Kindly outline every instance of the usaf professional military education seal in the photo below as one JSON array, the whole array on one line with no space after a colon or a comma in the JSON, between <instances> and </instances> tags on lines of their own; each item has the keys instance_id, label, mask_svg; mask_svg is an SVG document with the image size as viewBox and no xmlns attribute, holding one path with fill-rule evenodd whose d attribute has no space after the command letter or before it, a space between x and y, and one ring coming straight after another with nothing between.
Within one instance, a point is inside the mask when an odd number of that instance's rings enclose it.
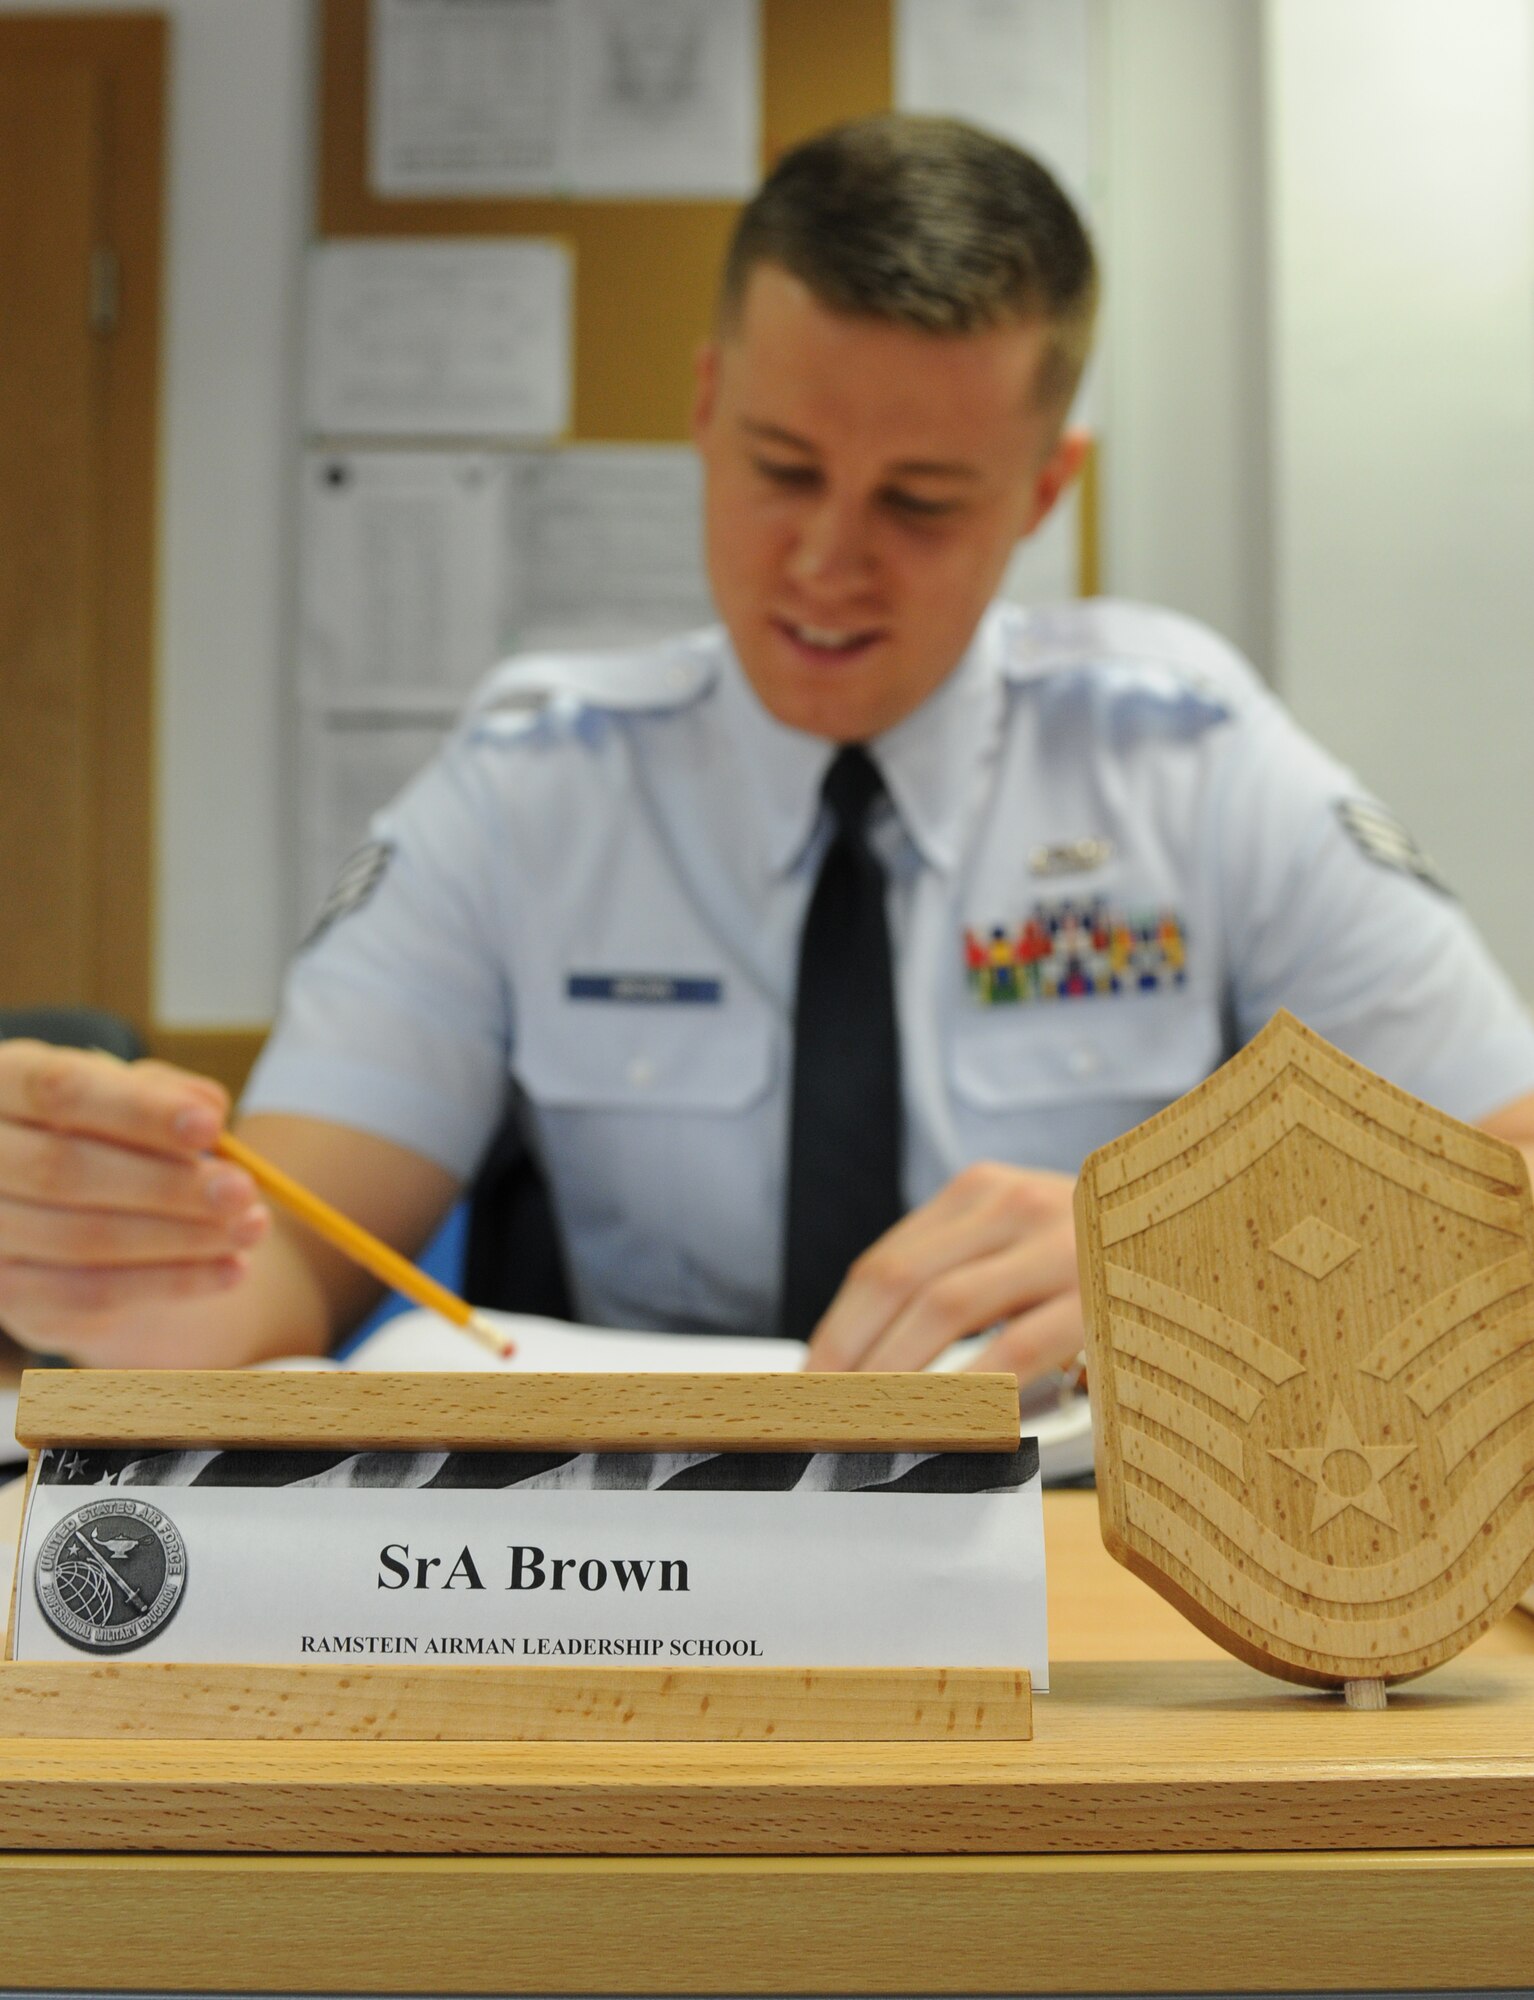
<instances>
[{"instance_id":1,"label":"usaf professional military education seal","mask_svg":"<svg viewBox=\"0 0 1534 2000\"><path fill-rule=\"evenodd\" d=\"M186 1551L181 1535L164 1513L144 1501L117 1496L80 1507L60 1521L43 1541L34 1569L35 1594L46 1620L65 1641L90 1653L121 1653L143 1644L170 1620L179 1605L186 1583Z\"/></svg>"}]
</instances>

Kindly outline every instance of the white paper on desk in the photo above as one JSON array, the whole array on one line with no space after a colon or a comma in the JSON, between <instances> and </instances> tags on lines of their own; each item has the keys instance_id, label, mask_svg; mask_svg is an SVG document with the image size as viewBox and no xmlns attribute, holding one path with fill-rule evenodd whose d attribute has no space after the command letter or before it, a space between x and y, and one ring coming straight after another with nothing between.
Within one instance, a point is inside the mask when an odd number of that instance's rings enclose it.
<instances>
[{"instance_id":1,"label":"white paper on desk","mask_svg":"<svg viewBox=\"0 0 1534 2000\"><path fill-rule=\"evenodd\" d=\"M502 1327L517 1345L514 1357L504 1363L429 1312L407 1311L389 1320L347 1358L343 1366L364 1370L398 1370L600 1372L784 1372L802 1368L805 1350L802 1342L768 1336L685 1334L593 1328L545 1318L482 1311L482 1316ZM1094 1459L1090 1407L1086 1395L1061 1396L1051 1387L1043 1384L1022 1393L1020 1430L1037 1441L1045 1484L1076 1479L1091 1471ZM980 1335L949 1347L933 1365L937 1373L962 1368L975 1359L988 1337Z\"/></svg>"},{"instance_id":2,"label":"white paper on desk","mask_svg":"<svg viewBox=\"0 0 1534 2000\"><path fill-rule=\"evenodd\" d=\"M1086 203L1091 191L1091 54L1089 0L897 0L895 15L895 85L897 106L906 110L957 116L989 128L1041 158L1078 203Z\"/></svg>"},{"instance_id":3,"label":"white paper on desk","mask_svg":"<svg viewBox=\"0 0 1534 2000\"><path fill-rule=\"evenodd\" d=\"M307 266L306 420L310 431L321 435L538 439L565 432L570 412L571 258L565 245L544 239L332 240L311 248Z\"/></svg>"},{"instance_id":4,"label":"white paper on desk","mask_svg":"<svg viewBox=\"0 0 1534 2000\"><path fill-rule=\"evenodd\" d=\"M438 709L455 709L509 646L508 592L512 497L509 455L425 450L310 450L302 471L300 610L300 680L307 696L330 703L375 704L379 698L432 701Z\"/></svg>"},{"instance_id":5,"label":"white paper on desk","mask_svg":"<svg viewBox=\"0 0 1534 2000\"><path fill-rule=\"evenodd\" d=\"M1047 1688L1043 1528L1036 1454L1026 1442L1015 1455L955 1454L48 1451L41 1464L23 1531L14 1651L20 1660L134 1653L145 1659L271 1661L430 1657L786 1665L988 1665L1029 1669L1037 1689Z\"/></svg>"},{"instance_id":6,"label":"white paper on desk","mask_svg":"<svg viewBox=\"0 0 1534 2000\"><path fill-rule=\"evenodd\" d=\"M605 1372L785 1372L803 1364L804 1343L771 1337L662 1333L589 1327L535 1316L484 1311L482 1316L507 1332L515 1343L515 1355L506 1363L468 1339L435 1314L414 1309L395 1315L347 1357L344 1367L366 1370L395 1370Z\"/></svg>"},{"instance_id":7,"label":"white paper on desk","mask_svg":"<svg viewBox=\"0 0 1534 2000\"><path fill-rule=\"evenodd\" d=\"M369 131L371 183L381 194L466 196L572 193L592 197L736 197L752 191L759 158L760 42L759 0L440 0L373 0Z\"/></svg>"},{"instance_id":8,"label":"white paper on desk","mask_svg":"<svg viewBox=\"0 0 1534 2000\"><path fill-rule=\"evenodd\" d=\"M713 610L703 566L701 468L690 447L580 446L518 456L515 536L519 650L633 644L713 622Z\"/></svg>"}]
</instances>

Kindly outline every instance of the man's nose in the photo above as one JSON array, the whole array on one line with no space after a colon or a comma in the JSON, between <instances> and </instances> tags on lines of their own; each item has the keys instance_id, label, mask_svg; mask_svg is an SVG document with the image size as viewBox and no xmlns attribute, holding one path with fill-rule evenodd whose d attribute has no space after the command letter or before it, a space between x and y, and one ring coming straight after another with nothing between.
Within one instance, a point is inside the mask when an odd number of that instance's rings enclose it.
<instances>
[{"instance_id":1,"label":"man's nose","mask_svg":"<svg viewBox=\"0 0 1534 2000\"><path fill-rule=\"evenodd\" d=\"M862 509L854 502L834 496L821 496L801 520L789 563L790 576L798 583L823 586L864 580L873 565Z\"/></svg>"}]
</instances>

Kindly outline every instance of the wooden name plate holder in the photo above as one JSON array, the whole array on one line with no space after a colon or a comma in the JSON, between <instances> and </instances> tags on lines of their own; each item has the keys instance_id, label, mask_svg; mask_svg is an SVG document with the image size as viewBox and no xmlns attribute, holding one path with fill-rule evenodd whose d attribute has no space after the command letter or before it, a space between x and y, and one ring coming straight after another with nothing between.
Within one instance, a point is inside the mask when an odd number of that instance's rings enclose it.
<instances>
[{"instance_id":1,"label":"wooden name plate holder","mask_svg":"<svg viewBox=\"0 0 1534 2000\"><path fill-rule=\"evenodd\" d=\"M1076 1200L1102 1532L1109 1550L1236 1656L1287 1680L1345 1689L1350 1706L1383 1707L1386 1686L1445 1662L1509 1610L1534 1579L1534 1200L1519 1151L1431 1109L1347 1058L1287 1014L1282 1015L1201 1087L1085 1162Z\"/></svg>"},{"instance_id":2,"label":"wooden name plate holder","mask_svg":"<svg viewBox=\"0 0 1534 2000\"><path fill-rule=\"evenodd\" d=\"M19 1663L13 1656L15 1592L24 1587L18 1562L0 1681L0 1737L539 1742L1016 1741L1032 1737L1030 1675L1007 1668L817 1668L582 1666L508 1663L209 1665L125 1659ZM31 1452L28 1495L42 1447L584 1451L1016 1451L1019 1427L1016 1382L1010 1375L551 1375L38 1371L23 1377L16 1433Z\"/></svg>"}]
</instances>

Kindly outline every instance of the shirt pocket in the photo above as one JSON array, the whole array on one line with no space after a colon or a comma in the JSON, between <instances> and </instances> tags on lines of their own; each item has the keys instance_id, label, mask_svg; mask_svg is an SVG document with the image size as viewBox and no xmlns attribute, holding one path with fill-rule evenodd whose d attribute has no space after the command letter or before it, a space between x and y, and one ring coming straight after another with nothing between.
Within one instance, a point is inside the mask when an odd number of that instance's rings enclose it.
<instances>
[{"instance_id":1,"label":"shirt pocket","mask_svg":"<svg viewBox=\"0 0 1534 2000\"><path fill-rule=\"evenodd\" d=\"M771 1191L780 1119L778 1029L760 996L728 989L718 1004L559 999L520 1023L513 1066L530 1105L561 1220L580 1311L609 1323L686 1328L759 1327L764 1297L770 1296L777 1245L776 1201Z\"/></svg>"},{"instance_id":2,"label":"shirt pocket","mask_svg":"<svg viewBox=\"0 0 1534 2000\"><path fill-rule=\"evenodd\" d=\"M956 1126L965 1155L1076 1172L1087 1153L1122 1134L1202 1081L1225 1057L1220 1016L1215 998L1194 991L1095 997L1030 1006L977 1008L961 1022L953 1041L950 1068Z\"/></svg>"},{"instance_id":3,"label":"shirt pocket","mask_svg":"<svg viewBox=\"0 0 1534 2000\"><path fill-rule=\"evenodd\" d=\"M561 999L545 1013L519 1023L514 1069L534 1102L553 1108L607 1107L612 1110L727 1112L743 1109L766 1091L773 1063L767 1009L730 996L714 1002Z\"/></svg>"}]
</instances>

